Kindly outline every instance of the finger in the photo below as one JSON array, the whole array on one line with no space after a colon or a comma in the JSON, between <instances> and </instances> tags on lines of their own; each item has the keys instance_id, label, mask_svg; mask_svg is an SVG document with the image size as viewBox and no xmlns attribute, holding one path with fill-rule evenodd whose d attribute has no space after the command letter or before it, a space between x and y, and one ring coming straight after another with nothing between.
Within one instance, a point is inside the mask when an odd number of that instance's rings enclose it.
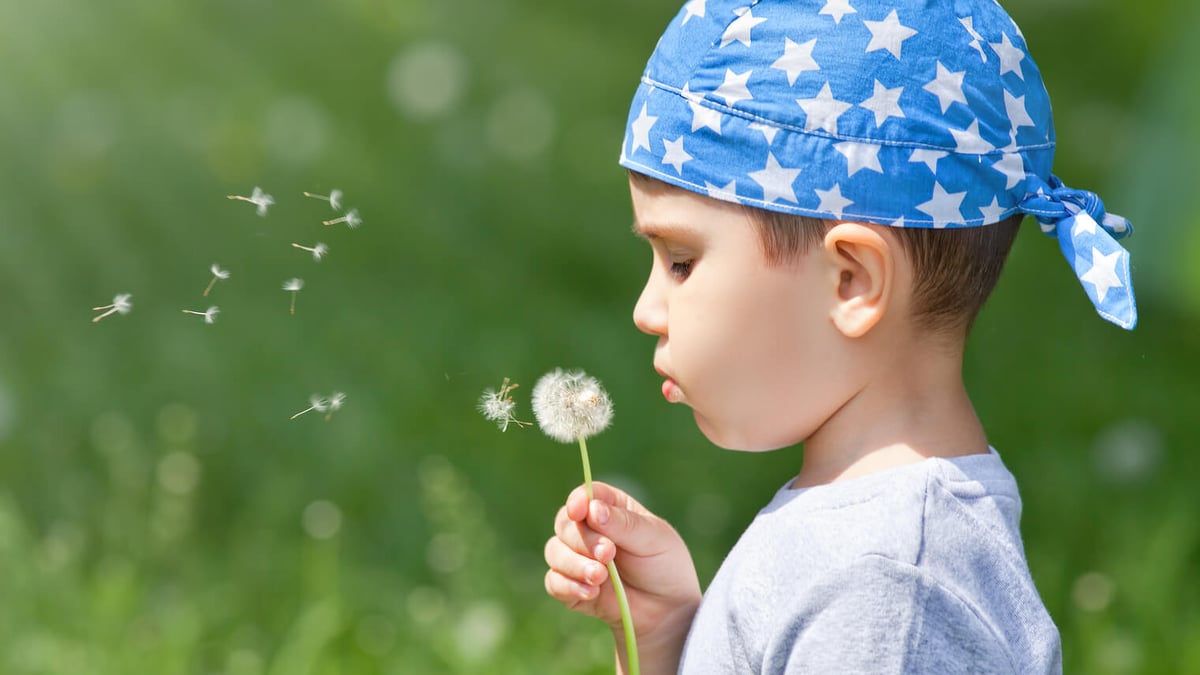
<instances>
[{"instance_id":1,"label":"finger","mask_svg":"<svg viewBox=\"0 0 1200 675\"><path fill-rule=\"evenodd\" d=\"M605 537L609 539L620 549L637 556L650 556L663 552L667 543L679 538L673 528L665 521L647 512L638 512L606 503L600 500L593 500L589 505L589 511L586 528L590 534L605 535L594 539L597 544L602 544ZM596 549L594 544L588 550L593 552L602 561L608 561L601 554L606 551ZM592 543L590 539L584 543Z\"/></svg>"},{"instance_id":2,"label":"finger","mask_svg":"<svg viewBox=\"0 0 1200 675\"><path fill-rule=\"evenodd\" d=\"M585 585L566 577L552 569L547 571L544 584L548 595L563 603L570 609L577 609L583 604L596 598L599 591L598 587Z\"/></svg>"},{"instance_id":3,"label":"finger","mask_svg":"<svg viewBox=\"0 0 1200 675\"><path fill-rule=\"evenodd\" d=\"M547 542L544 548L544 557L547 564L550 568L564 577L581 584L589 586L601 586L607 579L608 575L605 566L591 557L579 554L556 537L552 537Z\"/></svg>"},{"instance_id":4,"label":"finger","mask_svg":"<svg viewBox=\"0 0 1200 675\"><path fill-rule=\"evenodd\" d=\"M607 540L585 523L576 522L566 517L564 508L556 520L555 527L555 536L567 546L579 554L586 556L597 557L597 551L604 549L603 545ZM606 542L609 549L615 548L611 542Z\"/></svg>"},{"instance_id":5,"label":"finger","mask_svg":"<svg viewBox=\"0 0 1200 675\"><path fill-rule=\"evenodd\" d=\"M592 481L592 499L598 500L611 504L639 512L645 512L644 508L626 492L609 484L599 481ZM587 516L589 499L585 485L580 485L573 489L566 501L566 513L570 519L582 522Z\"/></svg>"}]
</instances>

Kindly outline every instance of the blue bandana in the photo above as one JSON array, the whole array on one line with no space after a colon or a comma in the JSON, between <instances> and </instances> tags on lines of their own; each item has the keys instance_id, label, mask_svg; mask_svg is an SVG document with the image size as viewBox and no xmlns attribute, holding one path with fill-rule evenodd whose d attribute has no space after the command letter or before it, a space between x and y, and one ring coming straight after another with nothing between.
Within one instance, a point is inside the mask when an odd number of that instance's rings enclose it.
<instances>
[{"instance_id":1,"label":"blue bandana","mask_svg":"<svg viewBox=\"0 0 1200 675\"><path fill-rule=\"evenodd\" d=\"M988 225L1019 212L1035 216L1045 233L1055 238L1101 317L1130 330L1137 320L1128 253L1117 241L1133 230L1126 219L1107 213L1095 193L1068 188L1051 172L1055 143L1049 97L1019 29L997 3L980 0L690 0L669 25L649 61L632 104L620 162L626 168L714 198L799 215L904 227L947 228Z\"/></svg>"}]
</instances>

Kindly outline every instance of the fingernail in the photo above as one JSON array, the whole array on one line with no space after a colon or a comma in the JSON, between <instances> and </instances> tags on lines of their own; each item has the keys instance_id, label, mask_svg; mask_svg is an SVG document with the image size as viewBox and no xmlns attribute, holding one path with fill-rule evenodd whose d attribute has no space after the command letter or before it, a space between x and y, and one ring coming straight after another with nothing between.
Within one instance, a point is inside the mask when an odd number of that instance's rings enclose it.
<instances>
[{"instance_id":1,"label":"fingernail","mask_svg":"<svg viewBox=\"0 0 1200 675\"><path fill-rule=\"evenodd\" d=\"M598 580L599 575L601 574L602 568L598 563L589 563L585 572L585 577L589 580Z\"/></svg>"},{"instance_id":2,"label":"fingernail","mask_svg":"<svg viewBox=\"0 0 1200 675\"><path fill-rule=\"evenodd\" d=\"M597 544L593 550L593 554L595 558L600 559L603 555L605 548L603 544Z\"/></svg>"},{"instance_id":3,"label":"fingernail","mask_svg":"<svg viewBox=\"0 0 1200 675\"><path fill-rule=\"evenodd\" d=\"M607 508L603 503L594 500L592 507L592 516L598 525L606 525L609 520L609 512Z\"/></svg>"},{"instance_id":4,"label":"fingernail","mask_svg":"<svg viewBox=\"0 0 1200 675\"><path fill-rule=\"evenodd\" d=\"M576 583L576 587L577 593L580 598L586 599L590 597L592 591L590 586Z\"/></svg>"}]
</instances>

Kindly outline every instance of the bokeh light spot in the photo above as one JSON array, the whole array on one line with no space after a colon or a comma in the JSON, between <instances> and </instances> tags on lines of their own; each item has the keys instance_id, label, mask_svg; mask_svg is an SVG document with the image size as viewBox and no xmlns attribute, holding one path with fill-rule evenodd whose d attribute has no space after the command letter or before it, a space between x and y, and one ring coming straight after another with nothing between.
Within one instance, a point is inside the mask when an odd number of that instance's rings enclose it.
<instances>
[{"instance_id":1,"label":"bokeh light spot","mask_svg":"<svg viewBox=\"0 0 1200 675\"><path fill-rule=\"evenodd\" d=\"M394 57L387 74L387 93L394 106L401 112L414 118L427 119L447 113L458 105L467 89L468 65L460 50L452 45L440 42L427 42L409 46Z\"/></svg>"}]
</instances>

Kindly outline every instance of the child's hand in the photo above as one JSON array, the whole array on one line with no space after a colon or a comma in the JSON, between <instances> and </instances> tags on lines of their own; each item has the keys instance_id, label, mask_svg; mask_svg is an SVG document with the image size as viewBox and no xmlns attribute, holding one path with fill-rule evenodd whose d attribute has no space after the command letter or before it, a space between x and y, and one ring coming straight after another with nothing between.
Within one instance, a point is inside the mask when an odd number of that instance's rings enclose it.
<instances>
[{"instance_id":1,"label":"child's hand","mask_svg":"<svg viewBox=\"0 0 1200 675\"><path fill-rule=\"evenodd\" d=\"M555 535L545 545L545 558L550 568L545 577L546 591L570 609L606 621L620 642L622 628L619 608L605 565L614 558L625 589L637 636L644 669L662 656L677 663L692 618L702 596L693 562L683 540L670 524L651 513L623 491L601 482L593 482L593 501L589 504L582 485L574 490L558 513L555 522Z\"/></svg>"}]
</instances>

